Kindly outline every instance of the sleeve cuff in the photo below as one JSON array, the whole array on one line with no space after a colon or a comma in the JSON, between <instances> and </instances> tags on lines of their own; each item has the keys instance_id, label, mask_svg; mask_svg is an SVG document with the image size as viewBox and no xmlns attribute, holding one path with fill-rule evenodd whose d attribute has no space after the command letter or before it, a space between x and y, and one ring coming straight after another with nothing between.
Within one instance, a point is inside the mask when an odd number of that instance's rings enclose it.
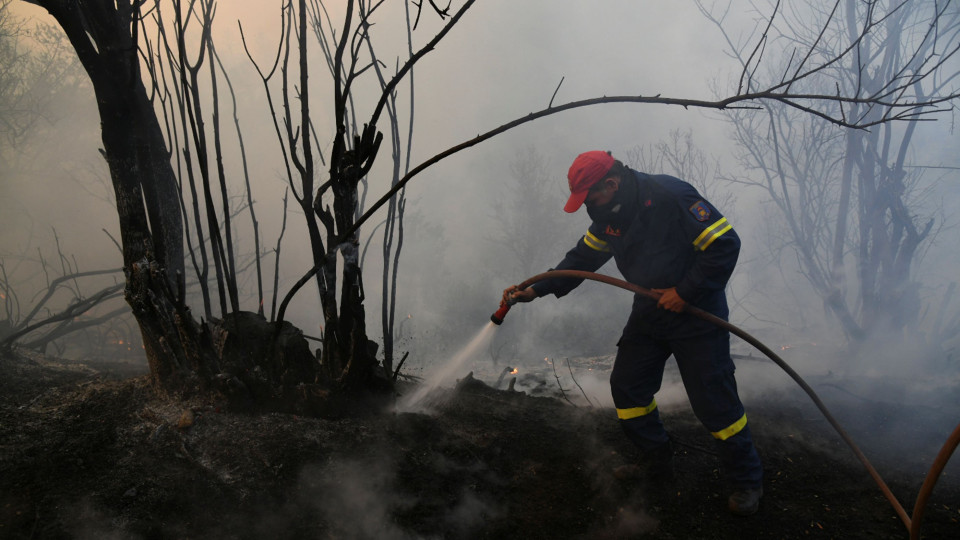
<instances>
[{"instance_id":1,"label":"sleeve cuff","mask_svg":"<svg viewBox=\"0 0 960 540\"><path fill-rule=\"evenodd\" d=\"M687 282L682 282L675 287L677 293L685 302L689 303L693 303L697 296L696 290L692 285Z\"/></svg>"},{"instance_id":2,"label":"sleeve cuff","mask_svg":"<svg viewBox=\"0 0 960 540\"><path fill-rule=\"evenodd\" d=\"M542 297L550 293L549 288L547 287L545 282L541 281L530 286L537 294L538 297Z\"/></svg>"}]
</instances>

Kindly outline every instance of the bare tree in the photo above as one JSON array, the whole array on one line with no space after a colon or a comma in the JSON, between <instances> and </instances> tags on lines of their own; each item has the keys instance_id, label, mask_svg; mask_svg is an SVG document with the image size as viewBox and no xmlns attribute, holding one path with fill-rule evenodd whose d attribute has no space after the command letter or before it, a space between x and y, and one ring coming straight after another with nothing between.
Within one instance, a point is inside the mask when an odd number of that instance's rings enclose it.
<instances>
[{"instance_id":1,"label":"bare tree","mask_svg":"<svg viewBox=\"0 0 960 540\"><path fill-rule=\"evenodd\" d=\"M29 56L21 50L21 38L24 32L23 23L15 19L9 9L12 0L0 0L0 133L6 146L16 147L30 126L40 118L39 111L32 105L23 103L34 95L25 87L31 86L27 75Z\"/></svg>"},{"instance_id":2,"label":"bare tree","mask_svg":"<svg viewBox=\"0 0 960 540\"><path fill-rule=\"evenodd\" d=\"M67 99L83 85L82 72L69 46L58 29L44 24L29 25L12 14L9 8L13 0L0 0L0 142L0 166L7 172L22 170L27 162L37 157L25 142L43 132L45 127L55 125L62 112L54 105L59 101Z\"/></svg>"},{"instance_id":3,"label":"bare tree","mask_svg":"<svg viewBox=\"0 0 960 540\"><path fill-rule=\"evenodd\" d=\"M582 225L568 222L566 228L558 227L555 219L556 209L562 207L569 194L564 183L558 183L551 174L544 157L535 147L531 146L518 151L510 162L506 186L501 190L504 195L494 200L491 207L495 225L487 238L505 255L500 259L505 262L500 269L519 276L530 276L544 271L556 261L557 254L569 249L572 240L583 234Z\"/></svg>"},{"instance_id":4,"label":"bare tree","mask_svg":"<svg viewBox=\"0 0 960 540\"><path fill-rule=\"evenodd\" d=\"M734 209L735 197L732 191L724 188L726 183L721 182L720 166L716 159L710 159L694 141L692 130L683 131L673 129L666 140L662 140L646 147L637 146L627 152L626 164L639 170L650 173L662 173L675 176L688 182L695 187L703 196L729 216Z\"/></svg>"},{"instance_id":5,"label":"bare tree","mask_svg":"<svg viewBox=\"0 0 960 540\"><path fill-rule=\"evenodd\" d=\"M802 273L849 339L857 342L879 333L893 337L915 328L920 311L919 287L912 275L921 246L936 232L934 219L919 212L923 169L911 168L917 131L923 127L915 122L874 124L888 116L881 105L855 102L835 110L845 118L862 118L872 129L841 130L824 118L775 101L765 102L761 111L734 111L728 114L740 152L738 157L750 175L733 181L763 189L779 210L779 218L770 229L781 235L774 252L787 250L795 255ZM788 43L782 65L766 77L785 77L809 64L822 65L817 78L795 82L797 90L813 93L834 89L839 95L876 97L880 104L892 99L907 99L917 104L907 117L919 116L932 110L939 99L952 93L959 73L947 61L956 53L960 34L960 10L955 2L864 2L845 1L813 6L800 12L788 12L766 31L764 41ZM747 67L753 62L747 53L729 41L734 55ZM723 16L700 7L722 30ZM759 84L759 74L754 74L748 84Z\"/></svg>"},{"instance_id":6,"label":"bare tree","mask_svg":"<svg viewBox=\"0 0 960 540\"><path fill-rule=\"evenodd\" d=\"M405 190L401 190L389 201L384 224L382 247L383 268L381 294L381 321L383 349L383 365L384 375L392 378L395 342L397 295L397 283L399 271L399 262L404 240L404 218L406 206ZM395 185L403 174L409 173L413 140L415 102L414 69L411 68L407 77L409 98L407 114L407 130L405 134L400 131L400 115L397 89L391 90L386 107L389 129L392 166L391 185ZM404 0L407 42L406 60L414 56L410 0ZM387 89L388 84L376 55L372 40L368 37L367 41L369 54L382 91ZM369 37L370 25L365 18L366 32Z\"/></svg>"},{"instance_id":7,"label":"bare tree","mask_svg":"<svg viewBox=\"0 0 960 540\"><path fill-rule=\"evenodd\" d=\"M503 175L506 183L496 189L498 196L489 204L494 224L483 238L491 243L496 255L498 279L507 279L511 276L518 281L550 269L558 260L559 255L568 250L585 231L586 224L574 219L557 222L555 212L564 205L569 193L565 184L557 181L541 152L534 145L517 150L509 164L509 169ZM530 355L532 351L523 349L530 345L530 340L521 340L514 333L516 329L540 326L544 330L536 333L555 343L566 341L566 337L576 340L569 329L562 335L545 322L545 313L534 310L523 310L515 315L523 320L524 324L507 326L496 334L497 345L491 342L491 356L496 364L504 352L513 358Z\"/></svg>"},{"instance_id":8,"label":"bare tree","mask_svg":"<svg viewBox=\"0 0 960 540\"><path fill-rule=\"evenodd\" d=\"M390 122L395 182L401 171L401 138L397 116L396 88L401 81L411 76L413 67L456 23L472 2L467 2L426 48L413 52L408 40L408 58L389 80L383 73L371 39L371 19L383 3L348 2L341 26L335 29L322 2L302 0L284 7L283 38L273 66L268 70L256 65L268 95L268 101L283 152L291 190L305 217L313 254L314 270L306 279L316 278L324 320L322 362L327 376L347 387L365 387L382 378L376 376L376 344L367 338L357 219L361 212L360 189L378 154L384 136L376 127L382 113L386 111ZM312 100L309 85L308 30L313 32L321 48L332 79L332 105L335 122L330 154L326 161L330 178L317 187L314 182L324 158L318 148L311 117ZM381 95L361 125L359 106L354 103L354 91L364 73L371 70L376 73ZM386 221L384 249L386 294L391 288L388 279L391 244L405 202L391 197L391 212ZM383 316L384 331L390 345L385 356L387 373L392 362L392 330L395 295L391 294L386 299ZM398 238L392 266L395 271L402 235ZM271 78L280 75L280 89L271 88ZM279 94L282 110L275 108L274 94ZM284 301L278 313L278 319L283 320L286 305ZM435 10L443 17L447 17L446 10Z\"/></svg>"},{"instance_id":9,"label":"bare tree","mask_svg":"<svg viewBox=\"0 0 960 540\"><path fill-rule=\"evenodd\" d=\"M144 85L139 54L140 40L141 2L130 1L104 4L82 4L68 0L39 0L32 3L47 9L67 35L93 85L101 118L103 153L110 170L120 224L124 268L126 275L125 297L137 318L154 381L162 388L173 392L207 385L216 371L216 358L209 335L194 321L183 295L183 225L180 202L180 190L157 114Z\"/></svg>"},{"instance_id":10,"label":"bare tree","mask_svg":"<svg viewBox=\"0 0 960 540\"><path fill-rule=\"evenodd\" d=\"M24 175L36 176L49 154L52 136L62 125L69 108L76 103L71 97L85 90L82 70L60 29L40 23L30 25L16 18L10 11L11 0L0 0L0 142L0 169L8 178ZM57 257L48 261L39 247L34 254L28 247L19 253L0 253L0 347L9 348L13 346L60 353L76 338L75 334L129 312L127 308L108 304L108 311L91 316L87 314L119 295L123 285L114 279L105 286L97 277L107 275L119 275L121 270L80 271L74 257L65 255L55 229L53 235Z\"/></svg>"},{"instance_id":11,"label":"bare tree","mask_svg":"<svg viewBox=\"0 0 960 540\"><path fill-rule=\"evenodd\" d=\"M284 398L319 379L315 360L299 354L295 358L273 354L291 296L310 280L316 283L323 315L322 375L345 388L368 388L378 382L375 356L366 333L362 275L358 257L359 229L379 208L389 203L417 173L451 155L527 122L573 109L607 103L661 104L716 109L757 106L757 102L775 101L842 126L865 128L927 114L958 95L949 91L920 98L901 92L930 73L886 81L878 93L798 92L801 82L819 77L829 66L853 57L854 47L841 48L839 54L813 62L811 52L782 79L761 87L753 76L763 55L755 55L745 64L743 84L730 96L716 101L655 96L615 96L580 100L546 108L514 120L442 152L411 169L364 212L360 190L377 157L383 136L378 126L395 90L417 64L446 36L474 3L467 0L454 9L419 3L415 22L425 6L446 21L440 31L396 69L368 110L355 102L354 88L377 60L362 54L370 36L372 16L385 4L358 0L346 3L340 26L335 31L321 1L298 0L284 5L282 38L272 68L260 68L291 190L305 217L314 265L291 289L279 306L272 336L231 343L232 332L213 320L202 326L194 320L185 300L182 186L186 185L171 164L171 153L141 71L143 2L81 3L74 0L27 0L50 11L65 31L94 85L102 122L104 150L117 196L126 276L126 297L140 325L155 382L169 390L218 384L246 387L247 394L265 380L262 392L252 391L255 399ZM178 133L189 133L204 191L202 212L194 212L193 226L207 219L207 238L214 238L227 214L216 131L208 158L199 154L207 145L200 126L199 71L205 51L212 51L209 37L215 2L202 0L183 6L176 1L175 48L181 92L176 99L193 105L181 108L181 126L198 125ZM323 159L315 118L307 33L329 28L330 48L320 44L332 78L332 99L323 100L334 110L328 157ZM221 313L243 320L230 284L236 274L229 238L213 240L211 255L216 265ZM188 56L184 29L191 20L200 27L200 41ZM860 42L877 28L876 24L861 26ZM214 187L219 187L220 217L216 202ZM246 354L251 357L238 362L231 356ZM155 55L148 51L143 58L149 64ZM217 71L210 65L210 85Z\"/></svg>"}]
</instances>

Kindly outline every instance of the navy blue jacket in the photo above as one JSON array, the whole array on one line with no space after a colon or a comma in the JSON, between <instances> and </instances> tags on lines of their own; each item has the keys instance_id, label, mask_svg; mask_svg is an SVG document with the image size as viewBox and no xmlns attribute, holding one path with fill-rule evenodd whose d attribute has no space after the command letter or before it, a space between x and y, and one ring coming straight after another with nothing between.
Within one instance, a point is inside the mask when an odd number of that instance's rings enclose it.
<instances>
[{"instance_id":1,"label":"navy blue jacket","mask_svg":"<svg viewBox=\"0 0 960 540\"><path fill-rule=\"evenodd\" d=\"M699 194L691 184L667 175L651 175L629 170L630 175L621 181L622 212L628 213L620 218L621 224L593 222L586 233L555 268L594 272L613 257L625 281L650 289L663 289L675 287L679 296L689 303L726 320L728 312L724 289L738 259L741 240L722 214ZM636 294L630 319L635 328L624 331L637 331L659 338L678 338L700 334L717 329L714 325L690 315L657 308L655 300ZM551 293L560 298L583 282L577 279L548 279L532 285L540 297Z\"/></svg>"}]
</instances>

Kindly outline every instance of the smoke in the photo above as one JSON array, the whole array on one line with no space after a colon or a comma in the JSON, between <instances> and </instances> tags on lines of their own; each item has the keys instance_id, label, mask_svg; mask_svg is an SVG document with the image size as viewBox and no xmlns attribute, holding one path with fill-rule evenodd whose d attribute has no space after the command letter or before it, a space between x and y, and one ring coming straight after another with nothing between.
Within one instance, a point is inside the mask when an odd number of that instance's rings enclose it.
<instances>
[{"instance_id":1,"label":"smoke","mask_svg":"<svg viewBox=\"0 0 960 540\"><path fill-rule=\"evenodd\" d=\"M431 538L405 530L401 523L405 512L435 511L438 504L446 509L437 516L438 530L459 532L458 537L466 537L486 520L502 516L502 510L493 502L463 486L458 494L440 501L431 498L442 496L432 493L412 493L399 476L397 459L426 459L430 470L442 476L460 477L484 472L469 469L479 465L456 463L437 453L422 455L419 451L415 457L397 454L392 447L389 452L358 456L335 455L323 462L304 467L289 503L274 516L264 516L258 519L258 531L265 536L282 536L292 522L303 521L303 516L315 516L315 529L323 531L326 538L373 538L391 540Z\"/></svg>"},{"instance_id":2,"label":"smoke","mask_svg":"<svg viewBox=\"0 0 960 540\"><path fill-rule=\"evenodd\" d=\"M464 487L460 495L459 502L443 520L448 529L457 531L459 536L468 538L470 530L474 530L487 519L496 519L502 515L503 511L486 500Z\"/></svg>"},{"instance_id":3,"label":"smoke","mask_svg":"<svg viewBox=\"0 0 960 540\"><path fill-rule=\"evenodd\" d=\"M398 527L393 521L391 513L396 507L402 507L405 503L395 492L393 484L395 480L393 473L388 466L389 460L384 456L372 456L367 459L351 459L335 460L323 466L307 466L301 474L298 495L298 503L315 512L324 525L329 537L380 538L388 540L404 540L414 537Z\"/></svg>"},{"instance_id":4,"label":"smoke","mask_svg":"<svg viewBox=\"0 0 960 540\"><path fill-rule=\"evenodd\" d=\"M70 533L73 537L79 540L137 540L142 537L123 530L124 526L123 517L107 515L88 498L84 498L65 510L66 519L67 523L76 524Z\"/></svg>"},{"instance_id":5,"label":"smoke","mask_svg":"<svg viewBox=\"0 0 960 540\"><path fill-rule=\"evenodd\" d=\"M612 523L601 533L601 537L620 538L631 538L655 532L659 524L659 520L641 508L624 507L620 509Z\"/></svg>"}]
</instances>

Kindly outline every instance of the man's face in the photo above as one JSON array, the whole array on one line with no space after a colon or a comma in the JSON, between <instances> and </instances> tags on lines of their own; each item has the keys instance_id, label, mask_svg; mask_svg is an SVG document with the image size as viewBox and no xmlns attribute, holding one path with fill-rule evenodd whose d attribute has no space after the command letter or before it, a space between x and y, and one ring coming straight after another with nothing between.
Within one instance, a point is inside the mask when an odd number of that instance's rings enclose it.
<instances>
[{"instance_id":1,"label":"man's face","mask_svg":"<svg viewBox=\"0 0 960 540\"><path fill-rule=\"evenodd\" d=\"M610 203L613 199L618 187L617 182L612 178L606 178L596 184L589 190L588 195L584 202L585 206L589 208L601 207Z\"/></svg>"}]
</instances>

